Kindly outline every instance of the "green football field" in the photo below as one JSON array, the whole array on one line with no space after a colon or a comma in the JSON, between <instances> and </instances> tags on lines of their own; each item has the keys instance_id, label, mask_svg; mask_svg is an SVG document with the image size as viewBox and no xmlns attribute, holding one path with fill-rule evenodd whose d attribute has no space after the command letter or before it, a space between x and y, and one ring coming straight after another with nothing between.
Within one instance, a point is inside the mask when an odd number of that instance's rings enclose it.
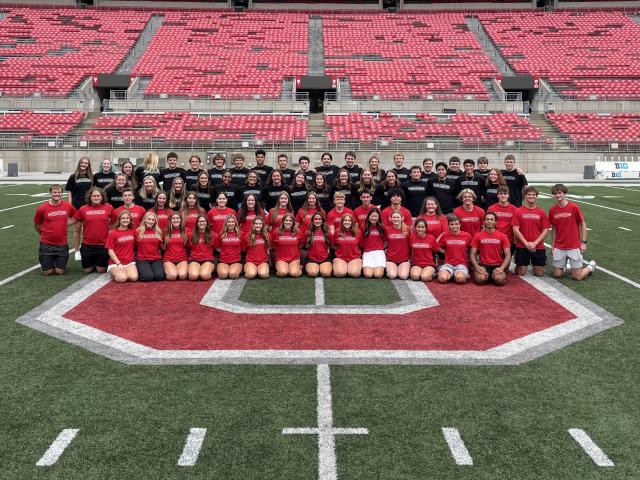
<instances>
[{"instance_id":1,"label":"green football field","mask_svg":"<svg viewBox=\"0 0 640 480\"><path fill-rule=\"evenodd\" d=\"M122 363L16 323L17 319L85 277L72 259L66 276L44 279L35 268L38 239L32 225L32 216L48 185L0 186L0 328L0 479L334 479L640 479L640 263L636 257L640 240L640 186L570 186L585 215L590 229L587 260L595 259L602 268L584 283L563 279L562 284L621 319L621 324L520 365L318 365L313 364L135 365ZM395 303L399 297L388 281L331 279L324 281L324 302L328 305L361 305L366 294L377 307ZM296 305L314 304L314 280L271 279L243 289L238 299L259 308L266 303L287 307L286 298L295 298ZM157 300L171 310L172 300L157 283L157 294L150 298L122 295L122 306ZM547 210L553 199L541 198L539 203ZM509 296L509 285L496 293Z\"/></svg>"}]
</instances>

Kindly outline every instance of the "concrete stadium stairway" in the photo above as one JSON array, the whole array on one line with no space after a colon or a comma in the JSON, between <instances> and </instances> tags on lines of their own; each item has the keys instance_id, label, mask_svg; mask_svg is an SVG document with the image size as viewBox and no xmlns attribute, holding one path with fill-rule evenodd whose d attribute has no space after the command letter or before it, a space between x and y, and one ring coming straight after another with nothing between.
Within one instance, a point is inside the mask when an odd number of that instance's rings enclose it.
<instances>
[{"instance_id":1,"label":"concrete stadium stairway","mask_svg":"<svg viewBox=\"0 0 640 480\"><path fill-rule=\"evenodd\" d=\"M476 36L478 42L492 62L501 73L505 75L514 75L514 71L502 55L497 47L487 33L484 27L478 18L474 16L470 16L465 19L470 31Z\"/></svg>"},{"instance_id":2,"label":"concrete stadium stairway","mask_svg":"<svg viewBox=\"0 0 640 480\"><path fill-rule=\"evenodd\" d=\"M551 139L555 147L562 150L571 150L570 144L566 136L562 135L558 130L547 121L544 114L540 113L531 113L529 120L531 124L540 128L542 140Z\"/></svg>"},{"instance_id":3,"label":"concrete stadium stairway","mask_svg":"<svg viewBox=\"0 0 640 480\"><path fill-rule=\"evenodd\" d=\"M309 124L308 131L308 146L309 150L324 151L326 148L326 136L327 128L325 125L325 115L322 113L310 113L308 119Z\"/></svg>"},{"instance_id":4,"label":"concrete stadium stairway","mask_svg":"<svg viewBox=\"0 0 640 480\"><path fill-rule=\"evenodd\" d=\"M164 16L158 15L152 15L140 35L136 43L125 59L123 61L116 73L124 75L126 74L130 74L133 68L140 59L148 47L156 33L162 25L164 20Z\"/></svg>"}]
</instances>

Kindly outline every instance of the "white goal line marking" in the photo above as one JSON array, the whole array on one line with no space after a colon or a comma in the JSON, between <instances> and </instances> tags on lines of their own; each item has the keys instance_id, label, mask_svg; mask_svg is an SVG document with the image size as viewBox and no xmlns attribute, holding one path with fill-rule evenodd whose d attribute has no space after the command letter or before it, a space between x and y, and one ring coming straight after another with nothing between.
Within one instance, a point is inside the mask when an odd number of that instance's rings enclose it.
<instances>
[{"instance_id":1,"label":"white goal line marking","mask_svg":"<svg viewBox=\"0 0 640 480\"><path fill-rule=\"evenodd\" d=\"M333 419L330 374L330 370L328 364L318 364L317 369L317 419L318 427L286 428L282 429L282 434L311 434L318 435L318 458L319 480L338 480L337 467L337 461L335 447L335 435L366 435L370 432L365 428L333 428Z\"/></svg>"},{"instance_id":2,"label":"white goal line marking","mask_svg":"<svg viewBox=\"0 0 640 480\"><path fill-rule=\"evenodd\" d=\"M68 446L79 432L79 429L64 429L57 437L42 457L37 461L36 466L43 467L51 466L55 464Z\"/></svg>"},{"instance_id":3,"label":"white goal line marking","mask_svg":"<svg viewBox=\"0 0 640 480\"><path fill-rule=\"evenodd\" d=\"M315 304L319 306L325 305L325 299L324 282L322 277L315 277Z\"/></svg>"},{"instance_id":4,"label":"white goal line marking","mask_svg":"<svg viewBox=\"0 0 640 480\"><path fill-rule=\"evenodd\" d=\"M473 460L468 451L460 435L459 431L455 428L443 427L442 432L454 460L457 465L473 465Z\"/></svg>"},{"instance_id":5,"label":"white goal line marking","mask_svg":"<svg viewBox=\"0 0 640 480\"><path fill-rule=\"evenodd\" d=\"M178 466L193 466L197 461L207 430L206 428L191 428L187 438L181 455L177 463Z\"/></svg>"},{"instance_id":6,"label":"white goal line marking","mask_svg":"<svg viewBox=\"0 0 640 480\"><path fill-rule=\"evenodd\" d=\"M575 428L573 428L568 430L569 433L596 465L602 467L614 467L615 465L593 440L589 436L584 430Z\"/></svg>"}]
</instances>

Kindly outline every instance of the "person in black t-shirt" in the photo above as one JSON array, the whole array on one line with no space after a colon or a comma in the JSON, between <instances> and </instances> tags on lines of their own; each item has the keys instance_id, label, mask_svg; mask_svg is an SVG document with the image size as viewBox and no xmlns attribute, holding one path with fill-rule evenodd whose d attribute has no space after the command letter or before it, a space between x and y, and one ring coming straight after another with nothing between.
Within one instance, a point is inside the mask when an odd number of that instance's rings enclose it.
<instances>
[{"instance_id":1,"label":"person in black t-shirt","mask_svg":"<svg viewBox=\"0 0 640 480\"><path fill-rule=\"evenodd\" d=\"M321 165L316 168L316 172L322 174L325 178L327 185L332 185L337 175L339 169L336 165L332 165L332 156L329 152L324 152L321 157Z\"/></svg>"},{"instance_id":2,"label":"person in black t-shirt","mask_svg":"<svg viewBox=\"0 0 640 480\"><path fill-rule=\"evenodd\" d=\"M345 165L343 168L348 172L350 177L351 183L355 185L359 180L362 169L356 162L356 153L353 151L347 151L345 154Z\"/></svg>"},{"instance_id":3,"label":"person in black t-shirt","mask_svg":"<svg viewBox=\"0 0 640 480\"><path fill-rule=\"evenodd\" d=\"M127 184L127 177L124 173L120 173L115 175L114 182L105 188L105 193L107 198L107 202L112 206L114 210L124 205L124 201L122 197L122 194L126 188Z\"/></svg>"},{"instance_id":4,"label":"person in black t-shirt","mask_svg":"<svg viewBox=\"0 0 640 480\"><path fill-rule=\"evenodd\" d=\"M244 156L240 153L236 153L233 157L234 166L231 170L232 174L232 183L239 186L244 185L247 175L249 171L244 165L245 160Z\"/></svg>"},{"instance_id":5,"label":"person in black t-shirt","mask_svg":"<svg viewBox=\"0 0 640 480\"><path fill-rule=\"evenodd\" d=\"M200 206L207 212L211 209L212 199L212 188L208 172L204 171L199 174L197 183L195 189L196 194L198 198L198 202Z\"/></svg>"},{"instance_id":6,"label":"person in black t-shirt","mask_svg":"<svg viewBox=\"0 0 640 480\"><path fill-rule=\"evenodd\" d=\"M232 176L231 170L226 170L223 175L221 183L216 185L213 190L214 194L212 198L216 199L221 192L225 194L227 198L227 207L237 210L238 209L242 199L240 196L240 187L231 182Z\"/></svg>"},{"instance_id":7,"label":"person in black t-shirt","mask_svg":"<svg viewBox=\"0 0 640 480\"><path fill-rule=\"evenodd\" d=\"M255 155L256 165L249 170L254 171L258 174L261 185L265 185L271 172L273 171L273 167L269 166L265 164L266 158L266 151L261 149L257 149Z\"/></svg>"},{"instance_id":8,"label":"person in black t-shirt","mask_svg":"<svg viewBox=\"0 0 640 480\"><path fill-rule=\"evenodd\" d=\"M476 196L475 205L482 206L482 200L484 193L485 179L474 171L475 163L473 159L465 159L463 163L465 173L456 180L456 197L463 189L469 189L473 191Z\"/></svg>"},{"instance_id":9,"label":"person in black t-shirt","mask_svg":"<svg viewBox=\"0 0 640 480\"><path fill-rule=\"evenodd\" d=\"M222 178L225 171L227 170L225 166L225 159L224 155L217 153L213 158L213 167L207 170L212 188L222 182Z\"/></svg>"},{"instance_id":10,"label":"person in black t-shirt","mask_svg":"<svg viewBox=\"0 0 640 480\"><path fill-rule=\"evenodd\" d=\"M184 168L178 166L178 156L175 152L171 152L167 154L166 161L166 167L160 170L160 178L162 183L162 187L165 192L170 192L173 181L175 178L181 176L183 172L185 172Z\"/></svg>"},{"instance_id":11,"label":"person in black t-shirt","mask_svg":"<svg viewBox=\"0 0 640 480\"><path fill-rule=\"evenodd\" d=\"M402 184L402 188L405 198L404 205L411 213L413 217L417 217L419 214L427 194L427 180L421 178L422 172L419 166L412 166L410 170L410 179Z\"/></svg>"},{"instance_id":12,"label":"person in black t-shirt","mask_svg":"<svg viewBox=\"0 0 640 480\"><path fill-rule=\"evenodd\" d=\"M401 184L408 180L410 175L410 170L404 167L403 168L404 160L404 154L397 152L399 153L395 153L393 157L394 167L392 170L396 173L398 181Z\"/></svg>"},{"instance_id":13,"label":"person in black t-shirt","mask_svg":"<svg viewBox=\"0 0 640 480\"><path fill-rule=\"evenodd\" d=\"M510 154L505 157L504 161L505 169L501 171L503 177L506 182L510 192L510 203L517 207L521 207L523 199L523 190L528 184L526 177L520 169L515 167L515 159L514 155Z\"/></svg>"},{"instance_id":14,"label":"person in black t-shirt","mask_svg":"<svg viewBox=\"0 0 640 480\"><path fill-rule=\"evenodd\" d=\"M153 176L157 186L160 184L161 178L160 171L158 167L159 162L159 158L157 154L153 153L149 153L145 158L142 166L138 166L134 171L134 175L136 180L136 185L141 188L142 184L142 181L145 177L150 175Z\"/></svg>"},{"instance_id":15,"label":"person in black t-shirt","mask_svg":"<svg viewBox=\"0 0 640 480\"><path fill-rule=\"evenodd\" d=\"M240 187L239 196L240 202L244 201L248 195L254 195L257 201L262 202L262 197L263 189L258 172L252 169L247 175L246 179L245 184Z\"/></svg>"},{"instance_id":16,"label":"person in black t-shirt","mask_svg":"<svg viewBox=\"0 0 640 480\"><path fill-rule=\"evenodd\" d=\"M268 211L275 207L278 201L279 195L283 192L289 193L289 188L283 182L283 176L280 170L273 170L263 191L263 203Z\"/></svg>"},{"instance_id":17,"label":"person in black t-shirt","mask_svg":"<svg viewBox=\"0 0 640 480\"><path fill-rule=\"evenodd\" d=\"M447 214L452 212L455 206L455 191L456 185L454 180L447 179L447 164L443 162L438 162L436 165L436 179L428 180L428 189L429 195L435 197L440 205L443 213Z\"/></svg>"},{"instance_id":18,"label":"person in black t-shirt","mask_svg":"<svg viewBox=\"0 0 640 480\"><path fill-rule=\"evenodd\" d=\"M298 214L297 213L304 203L306 199L307 195L310 190L310 185L307 183L305 174L302 170L298 170L295 175L292 183L289 190L291 205L293 207L294 213Z\"/></svg>"},{"instance_id":19,"label":"person in black t-shirt","mask_svg":"<svg viewBox=\"0 0 640 480\"><path fill-rule=\"evenodd\" d=\"M352 196L353 190L350 176L348 170L344 168L341 168L338 173L337 177L332 186L331 194L331 198L334 198L336 192L342 192L345 197L345 207L351 209L353 208L352 203Z\"/></svg>"},{"instance_id":20,"label":"person in black t-shirt","mask_svg":"<svg viewBox=\"0 0 640 480\"><path fill-rule=\"evenodd\" d=\"M182 173L182 177L185 182L186 191L193 191L198 180L198 175L203 171L201 167L201 158L197 155L192 155L189 160L190 169Z\"/></svg>"},{"instance_id":21,"label":"person in black t-shirt","mask_svg":"<svg viewBox=\"0 0 640 480\"><path fill-rule=\"evenodd\" d=\"M93 176L89 158L84 156L79 159L74 173L70 175L66 184L65 189L68 193L68 202L72 204L75 209L79 210L81 206L86 205L85 197L86 193L92 186ZM73 235L73 243L75 250L75 261L81 261L80 250L81 223L79 227L74 228Z\"/></svg>"},{"instance_id":22,"label":"person in black t-shirt","mask_svg":"<svg viewBox=\"0 0 640 480\"><path fill-rule=\"evenodd\" d=\"M374 181L378 184L386 179L386 174L385 170L380 168L380 160L376 155L372 155L369 159L368 163L369 169L373 177Z\"/></svg>"},{"instance_id":23,"label":"person in black t-shirt","mask_svg":"<svg viewBox=\"0 0 640 480\"><path fill-rule=\"evenodd\" d=\"M456 156L452 156L449 160L449 165L447 171L447 178L455 182L457 178L463 175L464 173L460 168L461 162L460 158Z\"/></svg>"},{"instance_id":24,"label":"person in black t-shirt","mask_svg":"<svg viewBox=\"0 0 640 480\"><path fill-rule=\"evenodd\" d=\"M115 180L115 174L112 169L112 164L110 159L105 159L101 163L101 169L93 175L93 179L92 181L93 185L103 189L103 190Z\"/></svg>"},{"instance_id":25,"label":"person in black t-shirt","mask_svg":"<svg viewBox=\"0 0 640 480\"><path fill-rule=\"evenodd\" d=\"M279 154L277 158L278 168L282 175L282 182L284 185L289 186L293 180L295 173L293 169L288 168L288 158L286 154Z\"/></svg>"},{"instance_id":26,"label":"person in black t-shirt","mask_svg":"<svg viewBox=\"0 0 640 480\"><path fill-rule=\"evenodd\" d=\"M134 195L134 203L142 207L147 210L153 207L155 203L155 199L159 191L155 179L154 175L146 175L141 181L141 187Z\"/></svg>"},{"instance_id":27,"label":"person in black t-shirt","mask_svg":"<svg viewBox=\"0 0 640 480\"><path fill-rule=\"evenodd\" d=\"M299 167L299 171L303 172L305 176L306 182L310 185L313 183L315 174L316 172L310 168L310 160L308 156L300 156L298 161Z\"/></svg>"},{"instance_id":28,"label":"person in black t-shirt","mask_svg":"<svg viewBox=\"0 0 640 480\"><path fill-rule=\"evenodd\" d=\"M489 166L488 168L489 161L487 157L485 156L480 156L477 160L477 164L478 168L475 172L480 175L486 180L489 173Z\"/></svg>"},{"instance_id":29,"label":"person in black t-shirt","mask_svg":"<svg viewBox=\"0 0 640 480\"><path fill-rule=\"evenodd\" d=\"M433 169L434 163L433 159L432 159L428 157L423 160L423 170L421 175L425 182L431 179L435 179L436 178L436 174L434 170Z\"/></svg>"},{"instance_id":30,"label":"person in black t-shirt","mask_svg":"<svg viewBox=\"0 0 640 480\"><path fill-rule=\"evenodd\" d=\"M311 190L316 194L318 201L322 209L327 212L332 208L331 195L331 191L329 186L326 181L327 177L320 172L316 172L314 177L314 181L311 186Z\"/></svg>"},{"instance_id":31,"label":"person in black t-shirt","mask_svg":"<svg viewBox=\"0 0 640 480\"><path fill-rule=\"evenodd\" d=\"M387 208L391 204L389 196L389 193L393 190L401 189L402 187L398 179L397 173L392 169L385 173L385 179L377 185L374 195L373 204L379 206L380 210Z\"/></svg>"}]
</instances>

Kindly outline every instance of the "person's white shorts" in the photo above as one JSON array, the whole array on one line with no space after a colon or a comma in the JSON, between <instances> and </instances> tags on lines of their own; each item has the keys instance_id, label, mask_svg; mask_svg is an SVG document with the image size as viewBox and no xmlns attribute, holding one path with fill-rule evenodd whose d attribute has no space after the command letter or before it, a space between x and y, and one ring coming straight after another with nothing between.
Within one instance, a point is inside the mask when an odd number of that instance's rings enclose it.
<instances>
[{"instance_id":1,"label":"person's white shorts","mask_svg":"<svg viewBox=\"0 0 640 480\"><path fill-rule=\"evenodd\" d=\"M107 267L107 273L118 266L116 264L112 264ZM135 262L133 262L129 264L124 264L122 265L125 269L126 268L132 265L135 265Z\"/></svg>"},{"instance_id":2,"label":"person's white shorts","mask_svg":"<svg viewBox=\"0 0 640 480\"><path fill-rule=\"evenodd\" d=\"M552 250L553 258L553 264L554 268L565 268L568 260L570 264L571 269L577 269L582 268L583 264L583 258L580 249L567 249L569 250L553 248Z\"/></svg>"},{"instance_id":3,"label":"person's white shorts","mask_svg":"<svg viewBox=\"0 0 640 480\"><path fill-rule=\"evenodd\" d=\"M377 250L373 251L364 252L362 256L363 268L367 267L370 268L376 268L380 267L384 268L386 265L386 256L384 250Z\"/></svg>"},{"instance_id":4,"label":"person's white shorts","mask_svg":"<svg viewBox=\"0 0 640 480\"><path fill-rule=\"evenodd\" d=\"M455 266L450 264L443 264L440 268L440 270L443 270L448 272L453 276L458 272L463 272L468 278L469 276L469 271L466 265L462 264L456 265Z\"/></svg>"}]
</instances>

